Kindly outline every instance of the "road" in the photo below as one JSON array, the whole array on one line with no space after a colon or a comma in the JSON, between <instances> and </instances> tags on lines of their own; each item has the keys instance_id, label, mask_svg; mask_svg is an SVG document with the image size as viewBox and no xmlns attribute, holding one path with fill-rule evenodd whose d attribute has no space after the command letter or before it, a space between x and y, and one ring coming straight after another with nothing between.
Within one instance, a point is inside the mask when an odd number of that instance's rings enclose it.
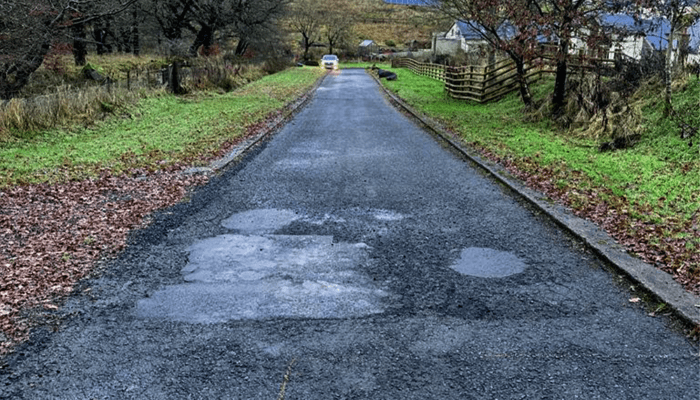
<instances>
[{"instance_id":1,"label":"road","mask_svg":"<svg viewBox=\"0 0 700 400\"><path fill-rule=\"evenodd\" d=\"M698 350L662 318L649 317L641 305L628 302L635 293L583 247L499 185L450 152L388 104L373 80L360 69L328 75L310 104L272 138L196 192L189 201L155 215L153 225L132 235L130 246L97 277L84 283L60 312L64 321L37 331L30 342L5 361L0 373L0 399L670 399L700 399Z\"/></svg>"}]
</instances>

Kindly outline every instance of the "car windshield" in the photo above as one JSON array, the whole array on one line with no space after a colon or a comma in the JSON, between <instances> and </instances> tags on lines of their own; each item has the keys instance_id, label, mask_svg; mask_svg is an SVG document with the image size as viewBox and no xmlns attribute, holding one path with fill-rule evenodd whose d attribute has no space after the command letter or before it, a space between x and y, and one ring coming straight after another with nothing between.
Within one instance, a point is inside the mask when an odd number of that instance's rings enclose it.
<instances>
[{"instance_id":1,"label":"car windshield","mask_svg":"<svg viewBox=\"0 0 700 400\"><path fill-rule=\"evenodd\" d=\"M337 56L333 55L327 55L323 56L323 58L324 61L328 61L337 60Z\"/></svg>"}]
</instances>

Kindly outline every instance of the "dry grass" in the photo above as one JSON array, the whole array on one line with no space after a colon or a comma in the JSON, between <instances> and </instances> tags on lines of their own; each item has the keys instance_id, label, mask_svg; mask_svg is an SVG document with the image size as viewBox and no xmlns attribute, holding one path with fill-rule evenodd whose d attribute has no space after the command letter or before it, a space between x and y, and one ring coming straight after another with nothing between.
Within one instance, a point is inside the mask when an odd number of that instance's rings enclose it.
<instances>
[{"instance_id":1,"label":"dry grass","mask_svg":"<svg viewBox=\"0 0 700 400\"><path fill-rule=\"evenodd\" d=\"M143 97L158 96L165 91L161 69L168 64L161 58L118 55L90 57L89 64L96 67L102 75L110 79L109 83L98 84L85 78L80 67L75 66L70 56L51 56L32 77L30 82L19 97L0 104L0 143L12 142L16 137L23 137L30 133L71 124L90 124ZM265 76L265 65L232 64L221 57L193 60L191 67L182 69L182 85L188 92L199 91L213 91L228 92Z\"/></svg>"},{"instance_id":2,"label":"dry grass","mask_svg":"<svg viewBox=\"0 0 700 400\"><path fill-rule=\"evenodd\" d=\"M77 122L89 123L113 111L117 108L126 104L131 103L145 95L145 91L135 91L120 87L110 88L103 86L94 86L77 89L69 85L56 88L55 93L31 98L15 98L0 106L0 141L9 141L13 135L21 135L27 132L34 132ZM158 91L153 90L151 96Z\"/></svg>"}]
</instances>

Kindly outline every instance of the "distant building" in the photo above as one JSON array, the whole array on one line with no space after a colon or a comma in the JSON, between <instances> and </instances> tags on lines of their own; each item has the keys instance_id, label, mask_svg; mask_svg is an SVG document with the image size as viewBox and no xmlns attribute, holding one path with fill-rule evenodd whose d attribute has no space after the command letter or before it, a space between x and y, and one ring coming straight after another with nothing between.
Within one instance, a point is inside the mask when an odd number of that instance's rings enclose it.
<instances>
[{"instance_id":1,"label":"distant building","mask_svg":"<svg viewBox=\"0 0 700 400\"><path fill-rule=\"evenodd\" d=\"M665 51L669 44L670 23L665 19L660 17L638 20L629 15L623 14L602 14L599 19L602 26L613 29L612 42L606 58L613 59L618 53L629 59L639 61L656 51ZM681 64L687 61L692 62L698 58L698 48L700 44L700 21L680 32L676 33L671 41L673 48L672 55L674 64L680 58Z\"/></svg>"},{"instance_id":2,"label":"distant building","mask_svg":"<svg viewBox=\"0 0 700 400\"><path fill-rule=\"evenodd\" d=\"M494 55L495 51L491 43L484 38L488 35L483 27L474 21L469 21L457 20L447 32L434 34L433 39L433 51L435 55L455 54L459 50L469 54ZM508 21L504 21L498 29L498 34L500 38L508 40L516 36L517 28ZM550 42L543 35L537 39L542 44Z\"/></svg>"},{"instance_id":3,"label":"distant building","mask_svg":"<svg viewBox=\"0 0 700 400\"><path fill-rule=\"evenodd\" d=\"M364 40L359 44L358 51L358 55L361 57L370 57L375 54L379 52L379 46L372 40Z\"/></svg>"}]
</instances>

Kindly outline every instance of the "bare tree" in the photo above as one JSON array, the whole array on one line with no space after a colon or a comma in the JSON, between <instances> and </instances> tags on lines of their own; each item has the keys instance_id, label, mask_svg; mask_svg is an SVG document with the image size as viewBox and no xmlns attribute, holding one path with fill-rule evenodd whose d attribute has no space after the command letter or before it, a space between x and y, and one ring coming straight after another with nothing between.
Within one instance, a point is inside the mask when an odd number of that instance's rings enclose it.
<instances>
[{"instance_id":1,"label":"bare tree","mask_svg":"<svg viewBox=\"0 0 700 400\"><path fill-rule=\"evenodd\" d=\"M599 13L615 5L615 0L443 0L438 2L442 10L457 19L463 19L478 33L495 47L507 53L516 65L520 87L521 96L526 106L532 102L525 75L524 65L542 54L540 43L542 38L553 38L557 48L554 58L556 69L555 85L552 100L552 113L557 116L563 109L566 97L568 65L571 56L570 47L574 37L584 41L590 47L595 47L604 37L597 21Z\"/></svg>"},{"instance_id":2,"label":"bare tree","mask_svg":"<svg viewBox=\"0 0 700 400\"><path fill-rule=\"evenodd\" d=\"M148 24L157 26L157 30L160 32L167 43L169 54L178 54L183 41L183 31L187 32L196 33L196 29L193 25L193 10L197 0L142 0L140 9L146 19Z\"/></svg>"},{"instance_id":3,"label":"bare tree","mask_svg":"<svg viewBox=\"0 0 700 400\"><path fill-rule=\"evenodd\" d=\"M30 76L41 64L56 38L63 37L77 25L84 25L123 11L138 0L68 0L60 2L48 0L6 0L0 3L0 23L2 39L0 43L0 98L8 99L16 95L27 83ZM94 6L94 12L83 13L82 6ZM82 36L78 31L78 37Z\"/></svg>"},{"instance_id":4,"label":"bare tree","mask_svg":"<svg viewBox=\"0 0 700 400\"><path fill-rule=\"evenodd\" d=\"M586 43L586 48L593 49L601 42L605 40L604 32L600 30L598 16L603 12L612 8L616 8L619 2L615 0L532 0L531 4L540 16L544 24L558 39L557 51L555 57L556 68L555 83L552 101L552 112L554 116L560 115L563 111L566 99L566 95L569 61L572 55L570 51L571 41L575 37Z\"/></svg>"},{"instance_id":5,"label":"bare tree","mask_svg":"<svg viewBox=\"0 0 700 400\"><path fill-rule=\"evenodd\" d=\"M187 56L196 57L200 48L206 54L218 38L237 38L239 42L238 54L244 52L250 42L256 40L255 36L264 34L264 29L270 29L278 18L282 15L289 0L143 0L142 10L159 28L163 35L169 43L172 54L179 54L179 49L185 38L185 33L191 33L191 41L186 51Z\"/></svg>"},{"instance_id":6,"label":"bare tree","mask_svg":"<svg viewBox=\"0 0 700 400\"><path fill-rule=\"evenodd\" d=\"M656 19L656 25L660 24L667 23L669 30L666 39L667 43L665 59L664 72L665 94L664 92L665 112L667 116L673 114L672 93L672 83L673 79L674 63L680 57L676 57L674 53L674 42L675 40L678 53L677 55L680 56L681 41L679 35L684 29L689 27L700 19L700 13L697 0L636 0L635 6L637 7L635 15L638 19L661 17ZM653 29L659 29L653 22L649 26Z\"/></svg>"},{"instance_id":7,"label":"bare tree","mask_svg":"<svg viewBox=\"0 0 700 400\"><path fill-rule=\"evenodd\" d=\"M293 31L301 35L301 44L304 51L303 57L304 61L309 59L309 49L320 41L322 36L321 3L315 0L294 0L290 11L289 20L290 25Z\"/></svg>"},{"instance_id":8,"label":"bare tree","mask_svg":"<svg viewBox=\"0 0 700 400\"><path fill-rule=\"evenodd\" d=\"M276 39L279 38L279 30L278 25L281 18L287 14L290 0L260 0L254 1L238 0L238 6L235 8L237 17L234 20L233 29L233 33L238 39L238 46L235 54L242 55L250 42L264 42L267 37Z\"/></svg>"},{"instance_id":9,"label":"bare tree","mask_svg":"<svg viewBox=\"0 0 700 400\"><path fill-rule=\"evenodd\" d=\"M354 22L347 2L340 0L329 0L323 3L323 7L321 11L321 15L323 28L323 38L327 41L329 48L329 53L333 54L338 47L347 41L351 33Z\"/></svg>"},{"instance_id":10,"label":"bare tree","mask_svg":"<svg viewBox=\"0 0 700 400\"><path fill-rule=\"evenodd\" d=\"M120 52L133 52L138 55L139 49L138 23L142 20L139 16L138 0L131 5L129 9L117 14L108 14L102 18L80 21L81 18L93 15L99 15L105 5L104 0L88 2L76 2L71 11L72 19L66 22L70 27L70 40L72 41L73 53L76 65L85 65L87 52L88 44L94 44L98 54L110 53L115 49ZM87 37L90 32L90 38Z\"/></svg>"},{"instance_id":11,"label":"bare tree","mask_svg":"<svg viewBox=\"0 0 700 400\"><path fill-rule=\"evenodd\" d=\"M515 64L518 80L521 98L524 104L528 106L532 105L532 98L526 76L526 64L533 60L539 53L539 46L538 39L544 28L541 14L532 5L530 0L516 0L512 1L498 0L444 0L439 2L439 7L441 11L456 20L460 20L483 39L490 43L494 48L505 52Z\"/></svg>"}]
</instances>

